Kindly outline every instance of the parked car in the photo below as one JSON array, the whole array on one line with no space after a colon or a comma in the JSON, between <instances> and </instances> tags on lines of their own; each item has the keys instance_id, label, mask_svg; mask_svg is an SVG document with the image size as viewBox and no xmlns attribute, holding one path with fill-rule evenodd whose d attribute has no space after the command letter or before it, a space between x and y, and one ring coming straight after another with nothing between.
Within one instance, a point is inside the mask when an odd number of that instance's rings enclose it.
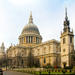
<instances>
[{"instance_id":1,"label":"parked car","mask_svg":"<svg viewBox=\"0 0 75 75\"><path fill-rule=\"evenodd\" d=\"M3 71L4 70L0 69L0 75L3 75Z\"/></svg>"}]
</instances>

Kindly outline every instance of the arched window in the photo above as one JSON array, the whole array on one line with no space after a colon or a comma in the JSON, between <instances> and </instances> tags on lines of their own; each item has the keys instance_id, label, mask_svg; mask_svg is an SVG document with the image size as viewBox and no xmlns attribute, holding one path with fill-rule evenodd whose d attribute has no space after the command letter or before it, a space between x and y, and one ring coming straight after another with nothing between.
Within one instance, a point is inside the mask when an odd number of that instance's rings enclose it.
<instances>
[{"instance_id":1,"label":"arched window","mask_svg":"<svg viewBox=\"0 0 75 75\"><path fill-rule=\"evenodd\" d=\"M46 62L46 58L44 58L44 65Z\"/></svg>"},{"instance_id":2,"label":"arched window","mask_svg":"<svg viewBox=\"0 0 75 75\"><path fill-rule=\"evenodd\" d=\"M29 35L29 43L31 43L31 37Z\"/></svg>"},{"instance_id":3,"label":"arched window","mask_svg":"<svg viewBox=\"0 0 75 75\"><path fill-rule=\"evenodd\" d=\"M40 38L36 37L36 43L39 43L39 39Z\"/></svg>"}]
</instances>

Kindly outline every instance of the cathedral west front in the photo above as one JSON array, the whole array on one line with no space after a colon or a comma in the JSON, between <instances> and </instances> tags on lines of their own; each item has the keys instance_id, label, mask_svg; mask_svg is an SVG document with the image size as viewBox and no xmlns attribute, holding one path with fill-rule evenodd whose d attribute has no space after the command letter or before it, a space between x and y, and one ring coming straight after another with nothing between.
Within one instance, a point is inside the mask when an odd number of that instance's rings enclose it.
<instances>
[{"instance_id":1,"label":"cathedral west front","mask_svg":"<svg viewBox=\"0 0 75 75\"><path fill-rule=\"evenodd\" d=\"M71 61L71 56L70 58L71 52L75 51L74 50L74 35L73 31L71 31L70 27L70 23L68 19L67 13L67 9L66 8L65 17L65 18L63 26L63 31L60 36L60 41L58 41L54 39L44 42L42 42L42 38L43 38L41 35L39 30L37 26L34 24L32 16L32 13L30 13L30 15L29 20L27 25L25 25L19 37L19 44L15 46L11 45L7 50L6 54L8 61L8 65L11 65L15 67L19 66L21 67L23 65L25 67L29 66L28 65L28 57L29 57L31 51L31 54L35 57L33 58L38 59L37 63L39 61L41 67L48 65L48 64L52 66L59 66L63 67L63 65L65 62L67 66L70 66L72 64ZM34 65L36 63L34 62L33 61L32 57L31 59L30 58L29 60L31 60L31 62L33 62Z\"/></svg>"}]
</instances>

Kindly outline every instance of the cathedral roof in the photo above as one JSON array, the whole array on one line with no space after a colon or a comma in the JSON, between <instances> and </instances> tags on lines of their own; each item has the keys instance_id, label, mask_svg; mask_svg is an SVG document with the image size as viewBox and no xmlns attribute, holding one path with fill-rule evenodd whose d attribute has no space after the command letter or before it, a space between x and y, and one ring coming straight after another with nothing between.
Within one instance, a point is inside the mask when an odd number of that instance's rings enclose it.
<instances>
[{"instance_id":1,"label":"cathedral roof","mask_svg":"<svg viewBox=\"0 0 75 75\"><path fill-rule=\"evenodd\" d=\"M36 34L40 34L39 31L38 27L33 23L32 13L30 13L29 21L27 25L25 25L22 31L22 34L26 34L31 33Z\"/></svg>"}]
</instances>

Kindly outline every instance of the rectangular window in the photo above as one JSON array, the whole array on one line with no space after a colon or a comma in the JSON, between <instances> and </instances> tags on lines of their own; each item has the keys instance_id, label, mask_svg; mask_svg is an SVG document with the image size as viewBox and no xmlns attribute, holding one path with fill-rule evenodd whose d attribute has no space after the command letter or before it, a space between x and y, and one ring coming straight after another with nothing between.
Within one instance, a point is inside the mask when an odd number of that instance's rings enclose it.
<instances>
[{"instance_id":1,"label":"rectangular window","mask_svg":"<svg viewBox=\"0 0 75 75\"><path fill-rule=\"evenodd\" d=\"M39 43L39 39L40 38L36 37L36 43Z\"/></svg>"},{"instance_id":2,"label":"rectangular window","mask_svg":"<svg viewBox=\"0 0 75 75\"><path fill-rule=\"evenodd\" d=\"M65 49L63 49L63 52L65 52Z\"/></svg>"},{"instance_id":3,"label":"rectangular window","mask_svg":"<svg viewBox=\"0 0 75 75\"><path fill-rule=\"evenodd\" d=\"M44 65L46 62L46 58L44 58Z\"/></svg>"},{"instance_id":4,"label":"rectangular window","mask_svg":"<svg viewBox=\"0 0 75 75\"><path fill-rule=\"evenodd\" d=\"M65 44L65 38L63 38L63 44Z\"/></svg>"},{"instance_id":5,"label":"rectangular window","mask_svg":"<svg viewBox=\"0 0 75 75\"><path fill-rule=\"evenodd\" d=\"M72 37L70 37L70 43L72 43Z\"/></svg>"},{"instance_id":6,"label":"rectangular window","mask_svg":"<svg viewBox=\"0 0 75 75\"><path fill-rule=\"evenodd\" d=\"M31 43L33 43L33 36L31 36Z\"/></svg>"}]
</instances>

